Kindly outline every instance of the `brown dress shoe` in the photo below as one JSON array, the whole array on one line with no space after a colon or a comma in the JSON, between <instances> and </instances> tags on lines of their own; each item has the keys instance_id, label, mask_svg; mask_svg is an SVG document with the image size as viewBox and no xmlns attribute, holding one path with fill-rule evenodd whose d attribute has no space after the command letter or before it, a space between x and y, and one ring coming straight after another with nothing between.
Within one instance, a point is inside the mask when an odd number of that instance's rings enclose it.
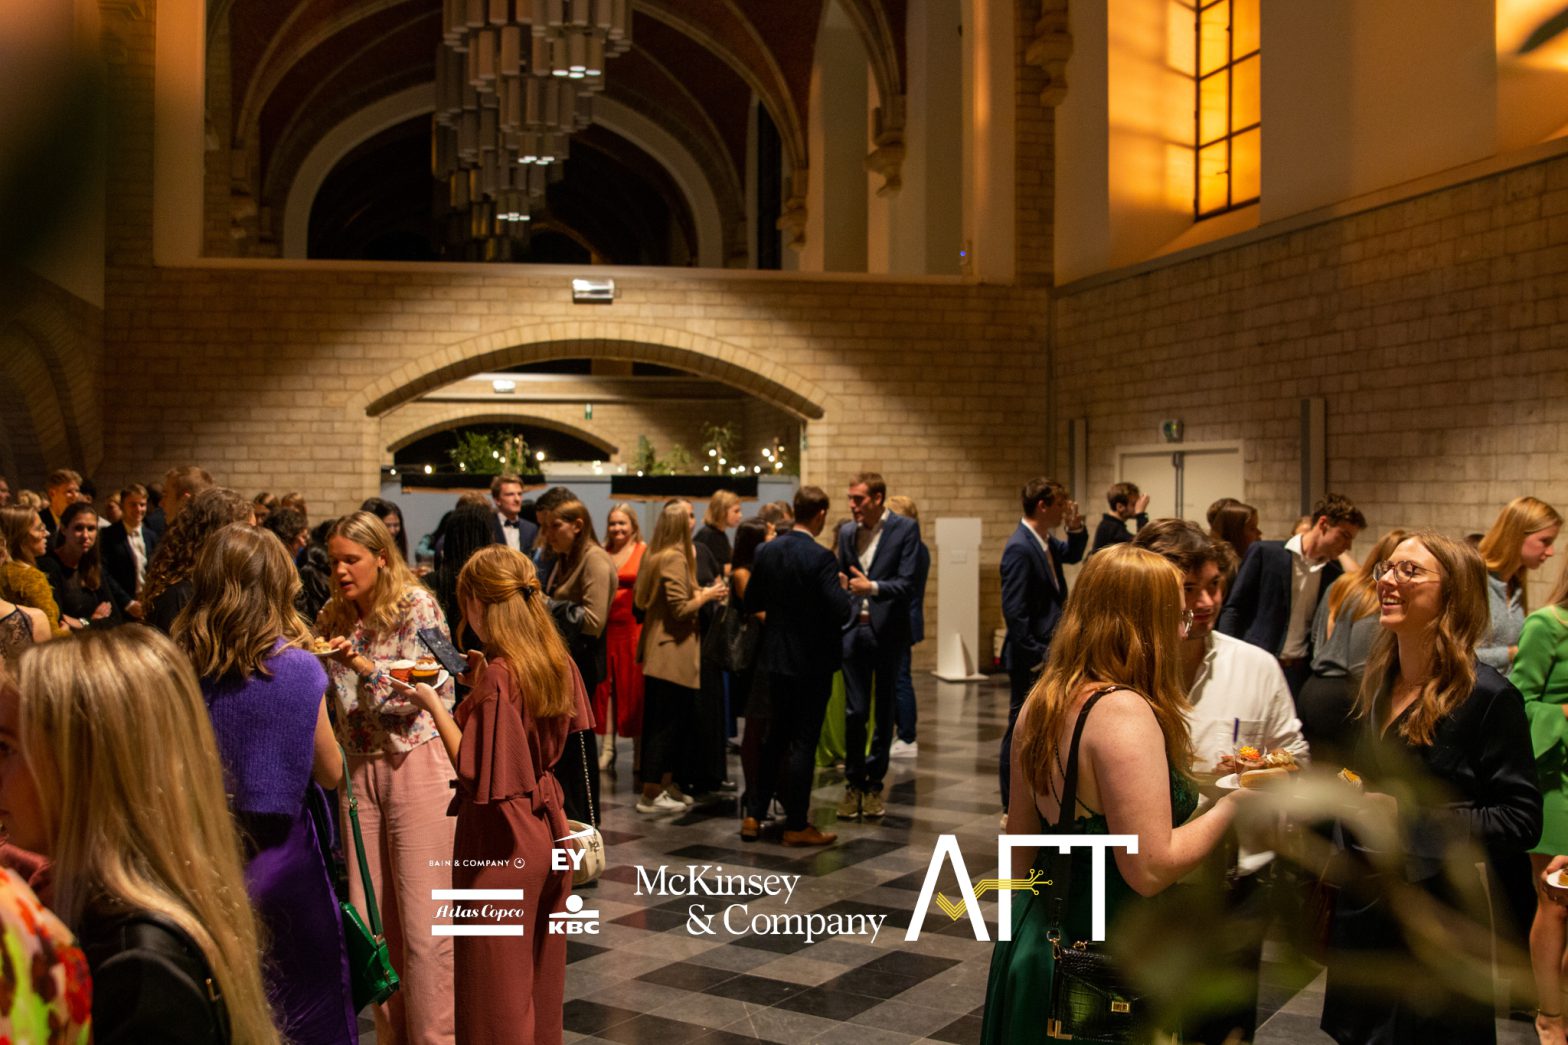
<instances>
[{"instance_id":1,"label":"brown dress shoe","mask_svg":"<svg viewBox=\"0 0 1568 1045\"><path fill-rule=\"evenodd\" d=\"M758 821L754 817L748 816L743 819L740 830L740 836L743 841L754 842L758 840L760 835L760 826Z\"/></svg>"},{"instance_id":2,"label":"brown dress shoe","mask_svg":"<svg viewBox=\"0 0 1568 1045\"><path fill-rule=\"evenodd\" d=\"M800 831L785 831L782 836L783 845L796 847L829 845L837 841L837 835L833 833L823 833L813 825L809 825Z\"/></svg>"}]
</instances>

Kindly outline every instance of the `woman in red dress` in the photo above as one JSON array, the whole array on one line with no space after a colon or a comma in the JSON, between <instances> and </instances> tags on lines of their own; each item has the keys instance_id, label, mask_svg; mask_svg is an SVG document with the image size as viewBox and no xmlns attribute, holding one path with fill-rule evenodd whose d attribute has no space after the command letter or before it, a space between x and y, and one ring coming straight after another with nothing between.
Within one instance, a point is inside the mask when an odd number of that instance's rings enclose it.
<instances>
[{"instance_id":1,"label":"woman in red dress","mask_svg":"<svg viewBox=\"0 0 1568 1045\"><path fill-rule=\"evenodd\" d=\"M606 676L595 690L593 710L599 732L608 738L601 746L600 767L605 770L612 768L616 758L616 735L633 738L634 773L640 760L638 756L641 736L644 680L636 655L641 628L634 615L632 598L636 579L647 546L641 538L636 509L628 502L612 505L607 518L605 546L617 567L617 588L609 613L606 631Z\"/></svg>"},{"instance_id":2,"label":"woman in red dress","mask_svg":"<svg viewBox=\"0 0 1568 1045\"><path fill-rule=\"evenodd\" d=\"M581 679L553 623L532 564L526 556L501 544L475 552L458 576L457 595L466 623L485 645L486 654L469 651L471 692L452 717L435 691L425 684L404 688L432 716L457 773L456 820L452 884L455 889L521 890L516 900L453 900L454 924L521 926L519 936L459 936L455 938L456 1040L464 1045L559 1045L562 1039L566 936L549 934L549 914L563 912L572 885L570 872L552 870L552 849L569 835L560 786L552 772L570 732L591 728L592 718Z\"/></svg>"}]
</instances>

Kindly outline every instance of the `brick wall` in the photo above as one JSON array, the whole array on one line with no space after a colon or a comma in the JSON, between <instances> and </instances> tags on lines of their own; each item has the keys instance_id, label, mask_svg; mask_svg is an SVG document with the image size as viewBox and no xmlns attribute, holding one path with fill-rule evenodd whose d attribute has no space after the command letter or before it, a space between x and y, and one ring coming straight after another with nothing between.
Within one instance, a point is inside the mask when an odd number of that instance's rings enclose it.
<instances>
[{"instance_id":1,"label":"brick wall","mask_svg":"<svg viewBox=\"0 0 1568 1045\"><path fill-rule=\"evenodd\" d=\"M1247 439L1243 499L1259 507L1266 536L1285 536L1298 511L1299 455L1297 400L1317 395L1327 400L1327 484L1364 508L1372 531L1426 524L1457 534L1486 529L1506 501L1526 492L1568 510L1568 474L1560 459L1568 438L1568 158L1556 158L1339 219L1091 286L1065 288L1056 300L1054 332L1060 448L1069 418L1088 418L1089 489L1113 482L1114 446L1146 442L1161 418L1182 417L1188 441ZM1553 563L1531 593L1537 604L1559 567Z\"/></svg>"}]
</instances>

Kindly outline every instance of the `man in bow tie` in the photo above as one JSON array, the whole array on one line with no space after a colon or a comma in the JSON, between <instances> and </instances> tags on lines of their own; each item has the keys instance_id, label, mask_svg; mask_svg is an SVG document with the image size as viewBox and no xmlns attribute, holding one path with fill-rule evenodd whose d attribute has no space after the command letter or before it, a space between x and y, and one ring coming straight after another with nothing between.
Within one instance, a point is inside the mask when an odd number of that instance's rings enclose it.
<instances>
[{"instance_id":1,"label":"man in bow tie","mask_svg":"<svg viewBox=\"0 0 1568 1045\"><path fill-rule=\"evenodd\" d=\"M503 474L495 477L491 484L491 493L495 506L492 528L496 544L504 544L527 555L533 546L539 527L520 516L523 499L523 484L517 475Z\"/></svg>"}]
</instances>

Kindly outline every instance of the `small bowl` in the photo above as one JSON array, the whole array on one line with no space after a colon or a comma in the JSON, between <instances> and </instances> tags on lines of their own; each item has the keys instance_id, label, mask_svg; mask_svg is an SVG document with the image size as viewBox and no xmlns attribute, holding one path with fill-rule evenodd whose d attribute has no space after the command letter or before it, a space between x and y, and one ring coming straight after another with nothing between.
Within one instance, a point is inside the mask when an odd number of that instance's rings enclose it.
<instances>
[{"instance_id":1,"label":"small bowl","mask_svg":"<svg viewBox=\"0 0 1568 1045\"><path fill-rule=\"evenodd\" d=\"M1560 869L1545 877L1545 890L1549 897L1561 904L1568 905L1568 869Z\"/></svg>"}]
</instances>

